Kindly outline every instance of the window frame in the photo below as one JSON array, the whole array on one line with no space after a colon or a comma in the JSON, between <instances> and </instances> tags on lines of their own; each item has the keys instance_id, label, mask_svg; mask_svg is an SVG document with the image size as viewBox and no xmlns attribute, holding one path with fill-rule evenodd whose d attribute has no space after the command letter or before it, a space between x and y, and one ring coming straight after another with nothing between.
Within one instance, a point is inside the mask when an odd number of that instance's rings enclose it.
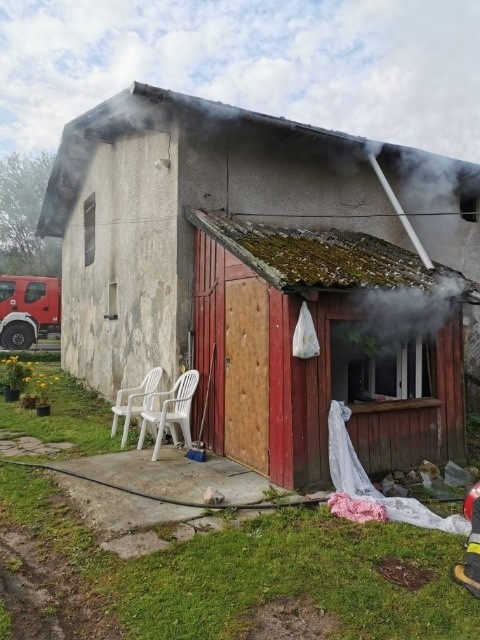
<instances>
[{"instance_id":1,"label":"window frame","mask_svg":"<svg viewBox=\"0 0 480 640\"><path fill-rule=\"evenodd\" d=\"M85 267L86 267L94 263L95 257L95 226L96 222L95 218L96 214L96 206L95 191L84 202L84 251Z\"/></svg>"},{"instance_id":2,"label":"window frame","mask_svg":"<svg viewBox=\"0 0 480 640\"><path fill-rule=\"evenodd\" d=\"M27 304L34 304L47 296L47 282L41 282L31 281L27 283L24 294L24 302L27 306ZM30 290L34 290L37 294L41 289L42 295L32 300L27 298Z\"/></svg>"},{"instance_id":3,"label":"window frame","mask_svg":"<svg viewBox=\"0 0 480 640\"><path fill-rule=\"evenodd\" d=\"M461 215L462 219L467 222L472 222L474 223L478 221L478 216L479 194L469 194L461 192L459 196L459 208ZM473 203L473 209L471 204Z\"/></svg>"},{"instance_id":4,"label":"window frame","mask_svg":"<svg viewBox=\"0 0 480 640\"><path fill-rule=\"evenodd\" d=\"M351 379L348 371L340 376L338 371L334 375L333 362L338 358L344 362L344 366L358 361L358 357L352 356L347 353L343 360L340 352L333 348L332 340L334 331L333 326L337 323L348 323L349 325L362 324L364 320L358 316L342 317L328 315L328 324L330 387L329 392L331 398L343 401L351 407L374 407L414 402L420 403L427 401L436 400L436 378L431 374L435 355L435 347L436 343L426 336L418 335L403 344L399 345L396 350L396 397L381 394L375 392L376 360L375 355L369 355L365 352L362 358L368 378L359 392L367 394L373 400L369 400L355 402L350 392L350 383ZM409 396L409 369L413 363L411 357L409 362L409 345L414 347L413 360L415 367L415 375L413 381L413 395ZM336 397L333 390L337 388L336 395L344 395L338 393L338 387L348 389L348 394L344 397Z\"/></svg>"}]
</instances>

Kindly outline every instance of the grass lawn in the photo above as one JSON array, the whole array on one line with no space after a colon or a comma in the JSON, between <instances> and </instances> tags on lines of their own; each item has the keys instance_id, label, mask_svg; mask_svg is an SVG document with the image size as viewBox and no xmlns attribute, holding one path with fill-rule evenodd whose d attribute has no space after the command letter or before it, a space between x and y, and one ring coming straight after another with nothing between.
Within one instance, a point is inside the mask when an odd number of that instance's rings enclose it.
<instances>
[{"instance_id":1,"label":"grass lawn","mask_svg":"<svg viewBox=\"0 0 480 640\"><path fill-rule=\"evenodd\" d=\"M53 482L49 473L0 463L0 530L15 527L27 532L45 551L45 558L54 553L64 558L72 577L81 581L86 591L100 595L105 614L117 617L126 640L232 640L246 637L256 610L263 604L285 595L311 602L313 607L336 621L328 638L345 640L476 639L480 625L480 602L450 578L450 565L465 558L464 537L403 525L372 522L362 526L330 516L327 507L304 509L292 507L247 521L240 530L229 525L230 513L225 514L225 530L173 544L169 549L129 560L121 560L114 554L102 551ZM57 458L119 451L119 440L110 440L111 413L107 403L58 370L56 362L36 365L49 372L58 372L61 379L53 392L51 417L41 419L15 405L0 404L1 428L42 438L45 442L68 440L79 446L73 454L66 452ZM376 569L377 562L391 556L435 574L434 579L414 594L385 580ZM9 613L0 601L0 640L11 638ZM460 504L443 506L445 513L459 512Z\"/></svg>"}]
</instances>

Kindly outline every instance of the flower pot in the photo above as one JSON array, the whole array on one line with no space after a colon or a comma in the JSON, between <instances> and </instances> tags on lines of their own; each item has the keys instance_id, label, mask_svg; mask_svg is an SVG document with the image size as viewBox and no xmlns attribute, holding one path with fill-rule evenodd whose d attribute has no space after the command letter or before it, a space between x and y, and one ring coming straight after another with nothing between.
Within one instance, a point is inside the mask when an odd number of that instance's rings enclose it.
<instances>
[{"instance_id":1,"label":"flower pot","mask_svg":"<svg viewBox=\"0 0 480 640\"><path fill-rule=\"evenodd\" d=\"M19 400L20 392L18 389L5 389L4 392L4 397L6 402L15 402Z\"/></svg>"},{"instance_id":2,"label":"flower pot","mask_svg":"<svg viewBox=\"0 0 480 640\"><path fill-rule=\"evenodd\" d=\"M50 405L37 405L36 408L36 414L38 417L42 417L49 416L51 407Z\"/></svg>"}]
</instances>

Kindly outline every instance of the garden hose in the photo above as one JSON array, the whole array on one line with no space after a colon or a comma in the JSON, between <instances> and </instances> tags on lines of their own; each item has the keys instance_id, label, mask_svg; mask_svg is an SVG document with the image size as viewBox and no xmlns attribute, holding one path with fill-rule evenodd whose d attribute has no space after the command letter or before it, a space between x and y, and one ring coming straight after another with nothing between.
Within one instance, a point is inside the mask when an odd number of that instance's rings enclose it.
<instances>
[{"instance_id":1,"label":"garden hose","mask_svg":"<svg viewBox=\"0 0 480 640\"><path fill-rule=\"evenodd\" d=\"M312 505L326 502L327 498L319 498L291 503L283 503L279 501L272 503L261 503L257 502L242 504L221 504L210 505L203 503L195 503L177 500L163 496L158 496L141 492L131 488L106 482L77 472L55 467L47 464L22 462L9 460L0 460L0 463L36 468L40 468L61 473L81 479L93 482L103 486L125 492L136 496L174 505L205 509L225 510L230 509L234 510L243 509L247 509L258 510L287 507Z\"/></svg>"}]
</instances>

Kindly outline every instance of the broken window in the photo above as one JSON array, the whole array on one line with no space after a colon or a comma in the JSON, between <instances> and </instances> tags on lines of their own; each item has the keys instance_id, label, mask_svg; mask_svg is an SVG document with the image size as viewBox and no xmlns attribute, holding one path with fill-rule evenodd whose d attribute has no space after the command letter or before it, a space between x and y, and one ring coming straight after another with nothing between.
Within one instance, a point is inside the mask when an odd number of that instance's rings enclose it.
<instances>
[{"instance_id":1,"label":"broken window","mask_svg":"<svg viewBox=\"0 0 480 640\"><path fill-rule=\"evenodd\" d=\"M478 218L477 208L478 204L478 195L472 195L460 194L460 211L462 215L462 219L468 222L476 222Z\"/></svg>"},{"instance_id":2,"label":"broken window","mask_svg":"<svg viewBox=\"0 0 480 640\"><path fill-rule=\"evenodd\" d=\"M85 251L85 266L88 266L94 262L95 254L95 192L84 201L84 229Z\"/></svg>"},{"instance_id":3,"label":"broken window","mask_svg":"<svg viewBox=\"0 0 480 640\"><path fill-rule=\"evenodd\" d=\"M431 342L419 336L408 337L403 343L395 344L387 343L359 322L333 321L330 323L331 331L330 359L331 363L331 385L332 399L353 403L432 397L431 362Z\"/></svg>"}]
</instances>

